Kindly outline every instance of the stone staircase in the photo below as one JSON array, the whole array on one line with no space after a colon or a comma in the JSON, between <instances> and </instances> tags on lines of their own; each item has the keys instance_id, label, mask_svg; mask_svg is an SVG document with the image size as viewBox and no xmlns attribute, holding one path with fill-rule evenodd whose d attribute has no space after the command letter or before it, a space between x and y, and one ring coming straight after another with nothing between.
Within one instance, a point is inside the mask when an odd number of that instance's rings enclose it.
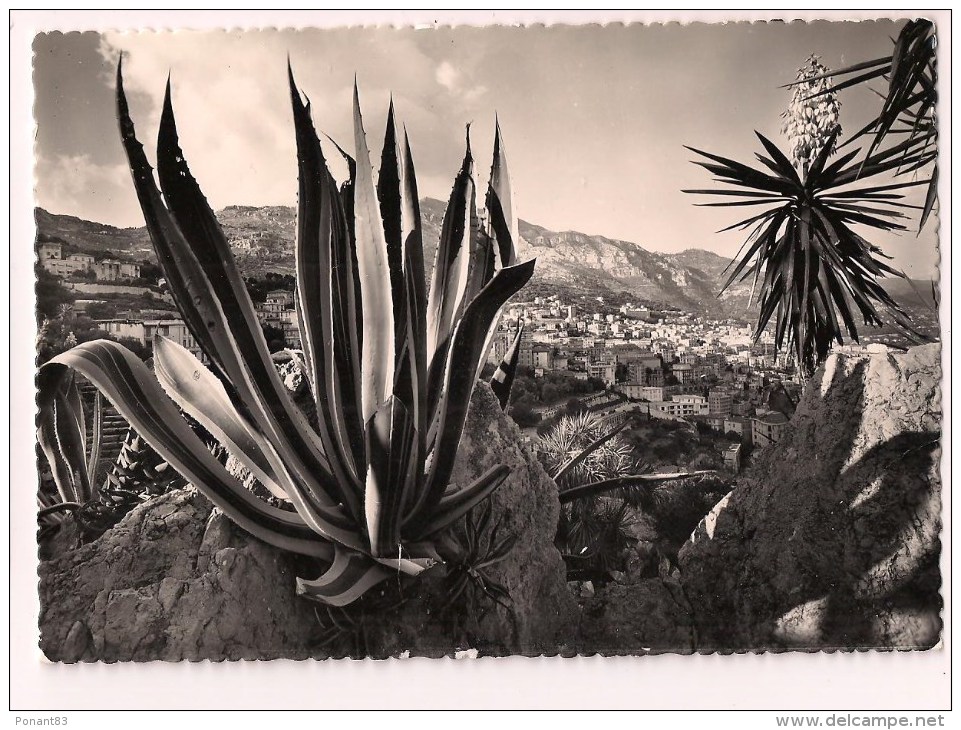
<instances>
[{"instance_id":1,"label":"stone staircase","mask_svg":"<svg viewBox=\"0 0 961 730\"><path fill-rule=\"evenodd\" d=\"M101 397L102 407L102 434L100 455L101 461L110 464L116 460L121 450L130 425L105 397ZM88 433L92 435L92 422L95 398L97 391L96 387L86 379L80 378L78 384L84 404Z\"/></svg>"}]
</instances>

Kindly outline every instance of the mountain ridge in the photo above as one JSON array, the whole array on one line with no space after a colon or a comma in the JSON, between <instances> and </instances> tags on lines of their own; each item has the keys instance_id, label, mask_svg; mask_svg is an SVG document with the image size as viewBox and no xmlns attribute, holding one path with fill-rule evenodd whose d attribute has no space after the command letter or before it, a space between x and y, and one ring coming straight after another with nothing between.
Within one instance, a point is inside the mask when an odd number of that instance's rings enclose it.
<instances>
[{"instance_id":1,"label":"mountain ridge","mask_svg":"<svg viewBox=\"0 0 961 730\"><path fill-rule=\"evenodd\" d=\"M560 232L520 219L518 251L520 259L538 258L532 288L544 292L552 289L570 297L600 296L613 301L633 301L715 315L719 314L746 319L752 318L756 312L750 305L750 284L736 283L719 295L730 260L709 250L693 247L674 253L652 251L637 243L569 230ZM296 226L295 207L230 205L216 212L239 266L246 276L262 275L268 271L290 274L294 272L293 244ZM35 208L39 240L53 238L62 240L81 250L109 253L136 260L156 261L146 228L122 228ZM426 197L420 202L426 264L432 266L447 204L441 201ZM922 290L931 285L921 281Z\"/></svg>"}]
</instances>

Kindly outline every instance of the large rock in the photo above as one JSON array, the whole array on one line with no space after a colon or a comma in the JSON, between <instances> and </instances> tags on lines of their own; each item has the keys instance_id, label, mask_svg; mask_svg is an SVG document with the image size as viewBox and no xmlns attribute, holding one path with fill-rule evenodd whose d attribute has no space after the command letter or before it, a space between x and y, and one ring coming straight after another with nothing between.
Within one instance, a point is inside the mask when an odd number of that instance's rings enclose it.
<instances>
[{"instance_id":1,"label":"large rock","mask_svg":"<svg viewBox=\"0 0 961 730\"><path fill-rule=\"evenodd\" d=\"M861 647L926 648L937 644L941 630L939 585L940 507L939 445L941 422L939 345L927 345L903 353L866 356L833 355L811 380L784 438L764 451L730 495L717 505L682 548L679 557L683 587L694 612L700 650L857 648Z\"/></svg>"},{"instance_id":2,"label":"large rock","mask_svg":"<svg viewBox=\"0 0 961 730\"><path fill-rule=\"evenodd\" d=\"M40 566L40 648L53 661L219 660L309 656L308 643L317 622L307 602L292 600L294 577L289 557L238 530L198 492L188 488L163 495L133 510L124 520L97 541Z\"/></svg>"},{"instance_id":3,"label":"large rock","mask_svg":"<svg viewBox=\"0 0 961 730\"><path fill-rule=\"evenodd\" d=\"M690 608L685 595L675 576L663 576L625 583L611 582L584 601L579 629L578 651L583 654L632 655L647 653L693 653L695 639Z\"/></svg>"},{"instance_id":4,"label":"large rock","mask_svg":"<svg viewBox=\"0 0 961 730\"><path fill-rule=\"evenodd\" d=\"M506 588L511 598L509 609L498 605L476 590L465 591L456 603L447 607L450 579L437 568L410 582L382 584L355 606L330 618L321 607L294 595L294 576L305 575L303 561L258 541L236 527L194 489L176 491L135 508L120 524L95 542L40 565L41 650L54 661L190 660L326 656L444 655L459 649L478 648L484 653L554 653L563 650L575 629L577 607L566 586L563 563L553 544L559 507L556 487L531 454L521 447L518 428L501 412L487 385L476 388L454 476L455 483L465 484L497 463L511 467L511 474L492 498L492 523L501 522L500 535L517 535L517 542L508 557L484 572Z\"/></svg>"}]
</instances>

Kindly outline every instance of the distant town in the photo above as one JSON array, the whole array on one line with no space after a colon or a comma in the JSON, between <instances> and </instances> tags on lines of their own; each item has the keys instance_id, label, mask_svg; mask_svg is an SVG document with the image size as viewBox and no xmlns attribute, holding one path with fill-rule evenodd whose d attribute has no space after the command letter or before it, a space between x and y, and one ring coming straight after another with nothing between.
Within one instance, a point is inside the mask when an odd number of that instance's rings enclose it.
<instances>
[{"instance_id":1,"label":"distant town","mask_svg":"<svg viewBox=\"0 0 961 730\"><path fill-rule=\"evenodd\" d=\"M572 302L552 293L509 304L490 351L488 370L493 371L513 345L519 326L524 325L518 348L518 377L544 383L535 395L517 387L509 411L528 439L565 413L580 411L694 425L727 437L718 444L726 468L737 473L746 452L778 442L792 414L801 386L792 355L777 350L770 332L764 332L755 343L752 324L732 318L715 319L667 305L661 308L640 302L620 304L585 295ZM156 265L84 252L61 240L38 240L38 265L71 292L73 316L87 316L91 330L137 346L147 354L156 333L172 339L201 358L205 357L179 315ZM261 325L271 351L300 348L300 330L294 300L293 277L270 273L263 279L247 279ZM884 345L846 345L847 352L875 349ZM242 249L249 241L231 242Z\"/></svg>"}]
</instances>

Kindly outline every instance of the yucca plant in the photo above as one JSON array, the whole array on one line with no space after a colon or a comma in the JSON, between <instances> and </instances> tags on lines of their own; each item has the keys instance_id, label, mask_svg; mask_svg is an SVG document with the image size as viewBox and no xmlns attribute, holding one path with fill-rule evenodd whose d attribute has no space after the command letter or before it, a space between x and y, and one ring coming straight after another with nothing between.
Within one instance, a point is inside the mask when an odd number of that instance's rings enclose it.
<instances>
[{"instance_id":1,"label":"yucca plant","mask_svg":"<svg viewBox=\"0 0 961 730\"><path fill-rule=\"evenodd\" d=\"M687 148L708 161L694 161L730 188L687 190L683 192L737 198L729 201L698 204L710 206L764 206L764 210L721 230L752 229L722 289L753 276L754 292L759 291L759 315L754 337L758 338L776 314L775 340L778 347L791 347L801 370L809 374L826 356L833 342L843 343L844 333L858 342L857 310L866 325L882 325L882 311L910 334L916 335L904 311L884 290L878 280L888 275L903 276L883 261L886 256L858 232L862 227L882 231L904 231L907 205L902 191L930 181L866 182L890 172L921 167L932 161L935 153L927 146L933 132L923 132L885 150L872 152L858 162L859 148L845 152L829 163L841 128L837 127L820 143L817 157L797 169L788 156L762 134L756 133L766 153L755 155L766 171L691 147Z\"/></svg>"},{"instance_id":2,"label":"yucca plant","mask_svg":"<svg viewBox=\"0 0 961 730\"><path fill-rule=\"evenodd\" d=\"M898 170L899 174L909 173L930 162L932 169L919 223L919 232L927 221L936 201L938 172L936 153L937 139L936 111L937 99L937 40L935 25L927 19L915 19L905 24L895 41L891 55L852 65L828 74L820 74L809 80L822 88L805 88L803 93L808 103L819 103L824 95L835 95L843 89L877 80L887 83L883 92L876 92L882 98L882 108L876 116L850 138L847 145L867 135L872 137L867 154L869 158L889 136L899 138L908 135L908 141L924 137L923 151L936 152L911 161L910 148L905 148L905 164ZM836 84L831 83L831 77L848 77Z\"/></svg>"},{"instance_id":3,"label":"yucca plant","mask_svg":"<svg viewBox=\"0 0 961 730\"><path fill-rule=\"evenodd\" d=\"M298 312L307 373L317 412L316 431L292 401L270 357L252 303L221 228L189 170L180 147L168 83L157 144L159 190L131 120L118 67L117 98L121 136L157 259L187 326L210 361L209 368L184 348L161 337L154 342L154 373L122 346L106 341L88 342L54 359L41 370L41 402L51 400L69 368L77 369L97 385L151 446L243 529L272 545L321 560L329 565L317 579L297 579L297 592L330 605L347 605L389 575L416 575L442 559L436 538L504 481L508 468L497 465L468 485L449 484L470 399L503 304L532 277L534 262L516 263L516 231L505 154L498 128L487 199L490 226L478 227L470 145L455 180L441 232L429 293L425 283L417 186L408 138L398 130L391 104L378 179L374 178L355 84L353 114L355 155L347 159L350 178L339 188L330 172L312 118L289 71L299 174L296 256ZM295 511L276 508L257 498L226 470L180 416L180 408L209 432L275 495L290 502Z\"/></svg>"}]
</instances>

